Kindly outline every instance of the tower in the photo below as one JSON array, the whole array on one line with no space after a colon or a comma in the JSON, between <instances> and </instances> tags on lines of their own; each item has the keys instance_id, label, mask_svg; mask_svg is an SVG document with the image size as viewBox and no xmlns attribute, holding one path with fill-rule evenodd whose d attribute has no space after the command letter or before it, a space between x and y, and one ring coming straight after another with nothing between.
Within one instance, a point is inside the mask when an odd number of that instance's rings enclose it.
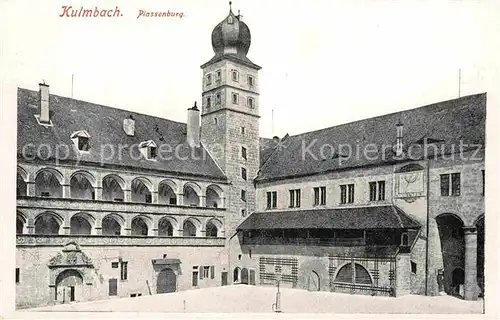
<instances>
[{"instance_id":1,"label":"tower","mask_svg":"<svg viewBox=\"0 0 500 320\"><path fill-rule=\"evenodd\" d=\"M232 234L239 223L249 214L255 210L255 189L253 181L259 169L260 161L259 136L259 114L258 71L261 67L253 63L247 56L251 41L250 29L241 19L241 14L234 15L230 6L229 15L215 27L212 33L212 44L215 55L207 62L201 66L203 72L202 93L201 130L201 141L231 182L230 194L226 195L226 202L230 210L225 217L226 235Z\"/></svg>"}]
</instances>

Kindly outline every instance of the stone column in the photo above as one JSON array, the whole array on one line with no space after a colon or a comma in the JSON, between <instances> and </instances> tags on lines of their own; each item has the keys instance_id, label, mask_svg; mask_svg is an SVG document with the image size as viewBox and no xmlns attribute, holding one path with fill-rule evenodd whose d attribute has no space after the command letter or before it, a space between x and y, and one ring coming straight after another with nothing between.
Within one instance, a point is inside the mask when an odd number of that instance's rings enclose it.
<instances>
[{"instance_id":1,"label":"stone column","mask_svg":"<svg viewBox=\"0 0 500 320\"><path fill-rule=\"evenodd\" d=\"M183 195L183 193L179 193L178 195L177 193L177 205L184 205L183 200L184 193Z\"/></svg>"},{"instance_id":2,"label":"stone column","mask_svg":"<svg viewBox=\"0 0 500 320\"><path fill-rule=\"evenodd\" d=\"M465 272L464 295L464 300L477 300L479 293L479 288L477 284L477 231L475 227L464 227L465 247Z\"/></svg>"},{"instance_id":3,"label":"stone column","mask_svg":"<svg viewBox=\"0 0 500 320\"><path fill-rule=\"evenodd\" d=\"M95 196L95 200L102 200L102 187L96 187L94 188Z\"/></svg>"},{"instance_id":4,"label":"stone column","mask_svg":"<svg viewBox=\"0 0 500 320\"><path fill-rule=\"evenodd\" d=\"M410 272L411 273L410 253L399 253L396 259L396 295L397 297L410 294L411 278Z\"/></svg>"},{"instance_id":5,"label":"stone column","mask_svg":"<svg viewBox=\"0 0 500 320\"><path fill-rule=\"evenodd\" d=\"M35 182L27 182L27 196L33 197L36 196L36 186Z\"/></svg>"},{"instance_id":6,"label":"stone column","mask_svg":"<svg viewBox=\"0 0 500 320\"><path fill-rule=\"evenodd\" d=\"M152 203L153 204L157 204L159 203L158 198L159 198L158 195L158 191L153 191L152 193L151 191Z\"/></svg>"},{"instance_id":7,"label":"stone column","mask_svg":"<svg viewBox=\"0 0 500 320\"><path fill-rule=\"evenodd\" d=\"M66 185L62 185L62 197L65 198L69 198L71 197L70 186L65 184Z\"/></svg>"},{"instance_id":8,"label":"stone column","mask_svg":"<svg viewBox=\"0 0 500 320\"><path fill-rule=\"evenodd\" d=\"M131 190L123 190L124 196L124 202L131 202Z\"/></svg>"},{"instance_id":9,"label":"stone column","mask_svg":"<svg viewBox=\"0 0 500 320\"><path fill-rule=\"evenodd\" d=\"M198 198L200 198L200 203L198 204L202 207L206 207L206 196L204 195L202 195Z\"/></svg>"}]
</instances>

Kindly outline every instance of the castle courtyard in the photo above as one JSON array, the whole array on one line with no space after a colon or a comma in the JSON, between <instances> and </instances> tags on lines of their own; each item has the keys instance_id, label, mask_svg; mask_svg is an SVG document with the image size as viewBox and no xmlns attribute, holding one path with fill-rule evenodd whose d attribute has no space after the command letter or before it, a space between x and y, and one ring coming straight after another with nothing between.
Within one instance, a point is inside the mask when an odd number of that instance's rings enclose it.
<instances>
[{"instance_id":1,"label":"castle courtyard","mask_svg":"<svg viewBox=\"0 0 500 320\"><path fill-rule=\"evenodd\" d=\"M262 286L233 285L229 286L207 288L170 293L144 296L133 298L110 299L99 301L63 304L24 310L40 312L70 312L74 311L85 312L145 312L196 313L272 313L272 306L275 301L276 287ZM479 314L483 312L483 300L468 301L450 296L434 296L408 295L397 298L324 292L310 292L303 290L287 288L281 288L281 312L286 313L405 313L458 314Z\"/></svg>"}]
</instances>

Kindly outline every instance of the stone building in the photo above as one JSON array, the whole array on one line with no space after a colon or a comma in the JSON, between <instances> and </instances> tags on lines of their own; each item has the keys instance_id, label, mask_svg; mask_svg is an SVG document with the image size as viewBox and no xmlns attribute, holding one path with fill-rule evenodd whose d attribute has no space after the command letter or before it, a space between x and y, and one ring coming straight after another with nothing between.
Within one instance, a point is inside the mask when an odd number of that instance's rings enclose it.
<instances>
[{"instance_id":1,"label":"stone building","mask_svg":"<svg viewBox=\"0 0 500 320\"><path fill-rule=\"evenodd\" d=\"M484 277L484 151L486 94L473 95L401 112L293 136L261 138L259 132L259 67L247 57L251 40L249 27L230 10L229 14L212 32L213 57L201 66L203 78L201 111L196 104L187 110L187 123L181 123L51 94L47 84L41 83L38 91L18 88L18 122L16 304L20 308L57 303L137 296L232 284L274 285L278 279L282 285L307 289L378 295L437 294L441 291L475 300L482 292Z\"/></svg>"}]
</instances>

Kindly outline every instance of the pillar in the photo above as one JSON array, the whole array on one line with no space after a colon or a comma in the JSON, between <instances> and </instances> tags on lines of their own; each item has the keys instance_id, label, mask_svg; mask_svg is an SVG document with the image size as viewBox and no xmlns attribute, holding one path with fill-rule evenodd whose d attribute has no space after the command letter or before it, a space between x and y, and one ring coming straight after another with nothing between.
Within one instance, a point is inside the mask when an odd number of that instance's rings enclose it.
<instances>
[{"instance_id":1,"label":"pillar","mask_svg":"<svg viewBox=\"0 0 500 320\"><path fill-rule=\"evenodd\" d=\"M131 190L123 190L124 196L124 202L131 202Z\"/></svg>"},{"instance_id":2,"label":"pillar","mask_svg":"<svg viewBox=\"0 0 500 320\"><path fill-rule=\"evenodd\" d=\"M464 295L464 300L477 300L479 293L479 288L477 284L477 231L475 227L464 227L465 247L465 272Z\"/></svg>"},{"instance_id":3,"label":"pillar","mask_svg":"<svg viewBox=\"0 0 500 320\"><path fill-rule=\"evenodd\" d=\"M69 198L71 197L70 190L70 185L65 185L67 184L63 185L62 186L62 197L65 198Z\"/></svg>"},{"instance_id":4,"label":"pillar","mask_svg":"<svg viewBox=\"0 0 500 320\"><path fill-rule=\"evenodd\" d=\"M96 187L94 188L95 196L95 200L102 200L102 187Z\"/></svg>"},{"instance_id":5,"label":"pillar","mask_svg":"<svg viewBox=\"0 0 500 320\"><path fill-rule=\"evenodd\" d=\"M200 197L200 201L199 205L202 207L206 207L206 197L205 195L201 195Z\"/></svg>"},{"instance_id":6,"label":"pillar","mask_svg":"<svg viewBox=\"0 0 500 320\"><path fill-rule=\"evenodd\" d=\"M396 262L396 295L397 297L410 294L411 280L411 270L410 253L401 253L397 255Z\"/></svg>"},{"instance_id":7,"label":"pillar","mask_svg":"<svg viewBox=\"0 0 500 320\"><path fill-rule=\"evenodd\" d=\"M159 200L158 191L153 191L152 193L151 191L152 203L153 204L158 204L159 202Z\"/></svg>"},{"instance_id":8,"label":"pillar","mask_svg":"<svg viewBox=\"0 0 500 320\"><path fill-rule=\"evenodd\" d=\"M27 182L27 196L33 197L36 196L36 184L37 183L29 181L31 182Z\"/></svg>"},{"instance_id":9,"label":"pillar","mask_svg":"<svg viewBox=\"0 0 500 320\"><path fill-rule=\"evenodd\" d=\"M179 193L178 195L177 193L177 205L183 205L183 199L184 195L183 193Z\"/></svg>"}]
</instances>

